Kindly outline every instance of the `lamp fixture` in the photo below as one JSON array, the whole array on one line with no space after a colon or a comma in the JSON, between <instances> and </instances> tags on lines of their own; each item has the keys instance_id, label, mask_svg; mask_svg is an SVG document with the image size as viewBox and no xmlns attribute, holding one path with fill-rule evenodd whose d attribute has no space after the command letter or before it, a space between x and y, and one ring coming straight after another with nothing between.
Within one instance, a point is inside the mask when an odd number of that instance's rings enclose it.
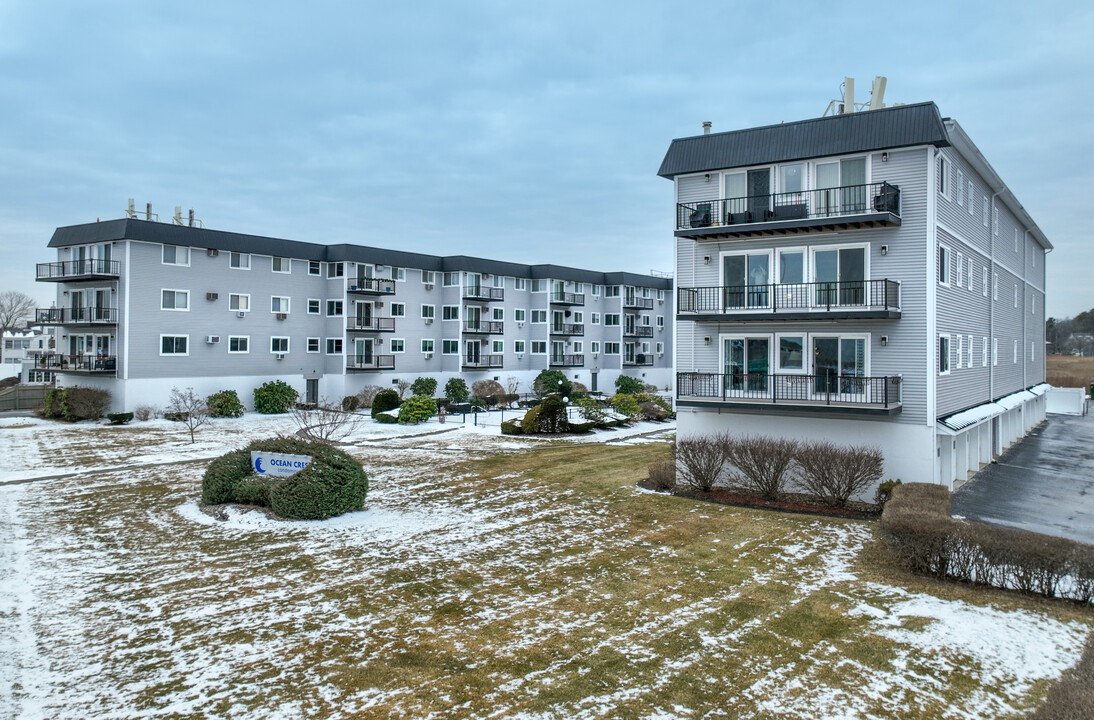
<instances>
[{"instance_id":1,"label":"lamp fixture","mask_svg":"<svg viewBox=\"0 0 1094 720\"><path fill-rule=\"evenodd\" d=\"M887 255L888 253L888 247L887 245L883 245L880 247L880 251L881 255Z\"/></svg>"},{"instance_id":2,"label":"lamp fixture","mask_svg":"<svg viewBox=\"0 0 1094 720\"><path fill-rule=\"evenodd\" d=\"M711 337L709 336L704 336L703 341L704 339L704 344L710 344L711 340Z\"/></svg>"},{"instance_id":3,"label":"lamp fixture","mask_svg":"<svg viewBox=\"0 0 1094 720\"><path fill-rule=\"evenodd\" d=\"M887 346L888 342L888 337L884 335L880 337L880 342L882 346Z\"/></svg>"},{"instance_id":4,"label":"lamp fixture","mask_svg":"<svg viewBox=\"0 0 1094 720\"><path fill-rule=\"evenodd\" d=\"M703 261L704 259L704 264L710 264L711 260L711 257L709 256L704 256Z\"/></svg>"},{"instance_id":5,"label":"lamp fixture","mask_svg":"<svg viewBox=\"0 0 1094 720\"><path fill-rule=\"evenodd\" d=\"M882 155L882 162L888 162L889 158L889 153L887 152L883 152Z\"/></svg>"}]
</instances>

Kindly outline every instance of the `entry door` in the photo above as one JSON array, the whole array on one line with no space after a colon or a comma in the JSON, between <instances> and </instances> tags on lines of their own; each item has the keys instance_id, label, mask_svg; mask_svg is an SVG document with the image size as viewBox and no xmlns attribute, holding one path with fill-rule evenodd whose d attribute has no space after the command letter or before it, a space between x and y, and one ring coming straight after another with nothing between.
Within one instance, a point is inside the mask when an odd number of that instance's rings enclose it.
<instances>
[{"instance_id":1,"label":"entry door","mask_svg":"<svg viewBox=\"0 0 1094 720\"><path fill-rule=\"evenodd\" d=\"M865 393L865 342L863 338L814 337L813 342L813 357L814 391L819 394L861 395Z\"/></svg>"},{"instance_id":2,"label":"entry door","mask_svg":"<svg viewBox=\"0 0 1094 720\"><path fill-rule=\"evenodd\" d=\"M861 306L866 304L865 281L865 248L842 248L837 250L815 251L814 260L816 287L816 301L818 307L845 306Z\"/></svg>"},{"instance_id":3,"label":"entry door","mask_svg":"<svg viewBox=\"0 0 1094 720\"><path fill-rule=\"evenodd\" d=\"M306 381L306 403L311 404L318 404L318 379L307 378Z\"/></svg>"},{"instance_id":4,"label":"entry door","mask_svg":"<svg viewBox=\"0 0 1094 720\"><path fill-rule=\"evenodd\" d=\"M769 374L770 341L767 337L761 338L730 338L725 340L723 349L724 365L724 380L727 393L734 392L743 394L747 391L766 391Z\"/></svg>"},{"instance_id":5,"label":"entry door","mask_svg":"<svg viewBox=\"0 0 1094 720\"><path fill-rule=\"evenodd\" d=\"M358 365L371 365L373 362L373 339L355 339L355 358Z\"/></svg>"},{"instance_id":6,"label":"entry door","mask_svg":"<svg viewBox=\"0 0 1094 720\"><path fill-rule=\"evenodd\" d=\"M481 308L472 306L470 306L465 309L466 315L466 325L469 330L480 330L481 312Z\"/></svg>"},{"instance_id":7,"label":"entry door","mask_svg":"<svg viewBox=\"0 0 1094 720\"><path fill-rule=\"evenodd\" d=\"M771 193L770 170L766 169L749 170L747 174L748 200L748 207L753 221L761 221L766 219L766 215L770 208Z\"/></svg>"},{"instance_id":8,"label":"entry door","mask_svg":"<svg viewBox=\"0 0 1094 720\"><path fill-rule=\"evenodd\" d=\"M478 340L474 340L465 342L466 356L466 364L478 364L480 360L480 344Z\"/></svg>"},{"instance_id":9,"label":"entry door","mask_svg":"<svg viewBox=\"0 0 1094 720\"><path fill-rule=\"evenodd\" d=\"M553 311L552 316L553 332L562 332L565 321L565 317L563 311Z\"/></svg>"},{"instance_id":10,"label":"entry door","mask_svg":"<svg viewBox=\"0 0 1094 720\"><path fill-rule=\"evenodd\" d=\"M564 361L565 351L565 343L560 341L552 341L551 345L552 349L551 358L552 356L552 362L557 363L561 363Z\"/></svg>"},{"instance_id":11,"label":"entry door","mask_svg":"<svg viewBox=\"0 0 1094 720\"><path fill-rule=\"evenodd\" d=\"M356 305L356 313L357 327L367 328L372 326L373 308L372 303L364 302L358 302Z\"/></svg>"},{"instance_id":12,"label":"entry door","mask_svg":"<svg viewBox=\"0 0 1094 720\"><path fill-rule=\"evenodd\" d=\"M748 308L764 308L769 306L770 257L767 253L753 254L725 255L723 261L723 302L725 310Z\"/></svg>"}]
</instances>

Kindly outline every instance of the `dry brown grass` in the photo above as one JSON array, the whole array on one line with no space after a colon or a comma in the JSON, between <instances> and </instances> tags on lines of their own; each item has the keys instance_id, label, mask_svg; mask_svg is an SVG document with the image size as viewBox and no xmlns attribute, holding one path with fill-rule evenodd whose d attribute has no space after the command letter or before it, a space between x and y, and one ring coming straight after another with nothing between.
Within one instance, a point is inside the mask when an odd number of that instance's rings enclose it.
<instances>
[{"instance_id":1,"label":"dry brown grass","mask_svg":"<svg viewBox=\"0 0 1094 720\"><path fill-rule=\"evenodd\" d=\"M1076 387L1089 388L1094 381L1094 357L1080 357L1065 355L1047 355L1046 360L1046 382L1058 387Z\"/></svg>"}]
</instances>

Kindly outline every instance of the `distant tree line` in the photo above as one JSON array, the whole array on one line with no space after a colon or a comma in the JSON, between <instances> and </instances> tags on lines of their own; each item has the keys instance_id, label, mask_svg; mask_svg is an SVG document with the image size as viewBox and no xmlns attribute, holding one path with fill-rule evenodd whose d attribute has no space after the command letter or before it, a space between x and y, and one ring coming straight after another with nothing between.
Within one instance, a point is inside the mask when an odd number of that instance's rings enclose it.
<instances>
[{"instance_id":1,"label":"distant tree line","mask_svg":"<svg viewBox=\"0 0 1094 720\"><path fill-rule=\"evenodd\" d=\"M1074 318L1049 318L1046 322L1046 339L1049 344L1049 352L1055 354L1077 354L1087 356L1094 355L1094 308L1077 314Z\"/></svg>"}]
</instances>

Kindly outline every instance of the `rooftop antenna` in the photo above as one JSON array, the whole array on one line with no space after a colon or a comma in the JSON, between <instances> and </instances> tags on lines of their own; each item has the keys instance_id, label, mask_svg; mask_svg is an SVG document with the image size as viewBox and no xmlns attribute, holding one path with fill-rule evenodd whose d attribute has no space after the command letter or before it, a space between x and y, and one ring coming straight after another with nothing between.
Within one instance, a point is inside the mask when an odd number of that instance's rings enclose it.
<instances>
[{"instance_id":1,"label":"rooftop antenna","mask_svg":"<svg viewBox=\"0 0 1094 720\"><path fill-rule=\"evenodd\" d=\"M885 107L884 96L887 80L885 76L875 76L871 88L871 95L868 103L856 103L854 99L854 78L845 77L841 89L841 98L830 101L822 116L851 114L860 110L877 110Z\"/></svg>"},{"instance_id":2,"label":"rooftop antenna","mask_svg":"<svg viewBox=\"0 0 1094 720\"><path fill-rule=\"evenodd\" d=\"M126 213L126 217L132 219L136 219L135 206L135 201L133 198L129 198Z\"/></svg>"},{"instance_id":3,"label":"rooftop antenna","mask_svg":"<svg viewBox=\"0 0 1094 720\"><path fill-rule=\"evenodd\" d=\"M885 108L884 96L887 78L883 76L875 76L872 84L870 100L868 106L868 110L875 110Z\"/></svg>"},{"instance_id":4,"label":"rooftop antenna","mask_svg":"<svg viewBox=\"0 0 1094 720\"><path fill-rule=\"evenodd\" d=\"M173 218L173 224L182 226L181 206L175 206Z\"/></svg>"}]
</instances>

